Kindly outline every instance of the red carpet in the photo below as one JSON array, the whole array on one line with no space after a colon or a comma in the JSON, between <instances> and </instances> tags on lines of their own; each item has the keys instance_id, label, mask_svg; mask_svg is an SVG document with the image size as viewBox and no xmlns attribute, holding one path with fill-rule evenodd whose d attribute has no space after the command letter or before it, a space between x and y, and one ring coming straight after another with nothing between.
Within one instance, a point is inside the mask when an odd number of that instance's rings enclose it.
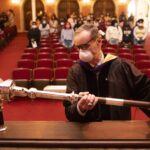
<instances>
[{"instance_id":1,"label":"red carpet","mask_svg":"<svg viewBox=\"0 0 150 150\"><path fill-rule=\"evenodd\" d=\"M4 103L4 119L7 120L14 120L18 121L23 120L32 120L36 121L41 120L57 120L59 121L66 120L65 114L64 113L64 109L61 101L57 101L45 100L40 99L32 101L32 100L25 98L18 98L9 103L5 102ZM17 66L17 63L21 56L27 44L27 40L25 32L20 34L18 34L16 38L13 39L5 49L1 52L0 53L0 77L4 80L11 78L11 74L13 69Z\"/></svg>"},{"instance_id":2,"label":"red carpet","mask_svg":"<svg viewBox=\"0 0 150 150\"><path fill-rule=\"evenodd\" d=\"M45 121L59 121L66 120L64 113L64 111L62 103L59 101L55 101L43 99L39 99L33 100L25 99L25 98L23 99L16 99L13 101L8 103L4 103L4 116L5 120L19 120L28 121L38 121L36 120Z\"/></svg>"},{"instance_id":3,"label":"red carpet","mask_svg":"<svg viewBox=\"0 0 150 150\"><path fill-rule=\"evenodd\" d=\"M66 120L65 114L64 113L64 109L61 101L54 101L50 100L38 99L33 101L27 98L18 98L8 103L4 101L4 119L6 120L25 121L23 120L29 121L33 120L34 121L42 120L47 121L47 120L51 121L54 120L61 121ZM0 52L0 77L4 80L11 78L11 74L13 69L16 67L17 63L21 56L27 44L27 40L25 32L21 34L18 34L16 38L12 41L9 44L4 50ZM141 120L148 120L149 118L144 115L139 109L132 109L132 119Z\"/></svg>"}]
</instances>

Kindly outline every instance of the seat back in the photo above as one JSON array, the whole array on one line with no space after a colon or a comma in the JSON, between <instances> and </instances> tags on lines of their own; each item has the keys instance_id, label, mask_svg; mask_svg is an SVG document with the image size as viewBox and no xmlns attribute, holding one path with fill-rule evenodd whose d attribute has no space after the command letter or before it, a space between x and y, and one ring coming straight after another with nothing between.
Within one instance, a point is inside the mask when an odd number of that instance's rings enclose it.
<instances>
[{"instance_id":1,"label":"seat back","mask_svg":"<svg viewBox=\"0 0 150 150\"><path fill-rule=\"evenodd\" d=\"M79 60L79 52L71 52L70 55L70 59L71 59L75 61Z\"/></svg>"},{"instance_id":2,"label":"seat back","mask_svg":"<svg viewBox=\"0 0 150 150\"><path fill-rule=\"evenodd\" d=\"M27 68L15 68L12 73L12 79L16 80L20 79L19 80L21 79L30 80L32 79L32 70Z\"/></svg>"},{"instance_id":3,"label":"seat back","mask_svg":"<svg viewBox=\"0 0 150 150\"><path fill-rule=\"evenodd\" d=\"M35 60L36 59L36 55L33 53L22 53L24 54L20 57L23 59L30 59Z\"/></svg>"},{"instance_id":4,"label":"seat back","mask_svg":"<svg viewBox=\"0 0 150 150\"><path fill-rule=\"evenodd\" d=\"M136 67L142 70L143 69L150 69L150 60L138 60L140 61L136 61L135 64Z\"/></svg>"},{"instance_id":5,"label":"seat back","mask_svg":"<svg viewBox=\"0 0 150 150\"><path fill-rule=\"evenodd\" d=\"M54 59L54 61L58 59L61 59L68 58L68 54L65 52L55 52L53 57Z\"/></svg>"},{"instance_id":6,"label":"seat back","mask_svg":"<svg viewBox=\"0 0 150 150\"><path fill-rule=\"evenodd\" d=\"M34 60L28 59L21 59L20 61L19 59L17 66L20 68L26 68L33 69L35 67L35 63Z\"/></svg>"},{"instance_id":7,"label":"seat back","mask_svg":"<svg viewBox=\"0 0 150 150\"><path fill-rule=\"evenodd\" d=\"M51 58L51 54L48 52L39 52L38 57L38 59L50 59Z\"/></svg>"},{"instance_id":8,"label":"seat back","mask_svg":"<svg viewBox=\"0 0 150 150\"><path fill-rule=\"evenodd\" d=\"M45 79L52 80L53 76L53 70L47 67L38 67L33 70L33 75L34 79Z\"/></svg>"},{"instance_id":9,"label":"seat back","mask_svg":"<svg viewBox=\"0 0 150 150\"><path fill-rule=\"evenodd\" d=\"M73 64L73 60L71 59L59 59L55 61L56 68L57 67L68 67L68 68L72 66Z\"/></svg>"},{"instance_id":10,"label":"seat back","mask_svg":"<svg viewBox=\"0 0 150 150\"><path fill-rule=\"evenodd\" d=\"M69 68L67 67L56 67L54 70L54 78L57 79L66 79L67 77Z\"/></svg>"},{"instance_id":11,"label":"seat back","mask_svg":"<svg viewBox=\"0 0 150 150\"><path fill-rule=\"evenodd\" d=\"M37 62L37 67L44 67L53 68L53 60L51 59L39 59Z\"/></svg>"}]
</instances>

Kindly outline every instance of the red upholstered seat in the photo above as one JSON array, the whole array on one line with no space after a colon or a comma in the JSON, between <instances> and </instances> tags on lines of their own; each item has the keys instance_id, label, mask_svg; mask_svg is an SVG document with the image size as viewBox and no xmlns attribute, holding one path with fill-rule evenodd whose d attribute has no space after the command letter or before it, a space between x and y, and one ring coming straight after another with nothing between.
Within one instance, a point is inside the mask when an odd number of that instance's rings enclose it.
<instances>
[{"instance_id":1,"label":"red upholstered seat","mask_svg":"<svg viewBox=\"0 0 150 150\"><path fill-rule=\"evenodd\" d=\"M37 49L33 48L26 48L24 51L24 53L32 53L36 55L37 51Z\"/></svg>"},{"instance_id":2,"label":"red upholstered seat","mask_svg":"<svg viewBox=\"0 0 150 150\"><path fill-rule=\"evenodd\" d=\"M54 61L58 59L68 58L68 54L65 52L55 52L53 57L54 59Z\"/></svg>"},{"instance_id":3,"label":"red upholstered seat","mask_svg":"<svg viewBox=\"0 0 150 150\"><path fill-rule=\"evenodd\" d=\"M104 49L103 47L103 52L107 54L108 53L114 53L112 54L116 53L116 48L110 47L105 47Z\"/></svg>"},{"instance_id":4,"label":"red upholstered seat","mask_svg":"<svg viewBox=\"0 0 150 150\"><path fill-rule=\"evenodd\" d=\"M18 61L17 66L20 68L26 68L33 69L35 66L35 61L31 59L22 59Z\"/></svg>"},{"instance_id":5,"label":"red upholstered seat","mask_svg":"<svg viewBox=\"0 0 150 150\"><path fill-rule=\"evenodd\" d=\"M118 49L118 54L121 53L131 53L131 49L129 48L125 48L123 47Z\"/></svg>"},{"instance_id":6,"label":"red upholstered seat","mask_svg":"<svg viewBox=\"0 0 150 150\"><path fill-rule=\"evenodd\" d=\"M37 63L37 67L44 67L53 68L53 60L51 59L38 59Z\"/></svg>"},{"instance_id":7,"label":"red upholstered seat","mask_svg":"<svg viewBox=\"0 0 150 150\"><path fill-rule=\"evenodd\" d=\"M131 53L121 53L117 55L119 56L119 57L131 60L133 60L133 57Z\"/></svg>"},{"instance_id":8,"label":"red upholstered seat","mask_svg":"<svg viewBox=\"0 0 150 150\"><path fill-rule=\"evenodd\" d=\"M142 69L141 71L146 74L149 79L150 79L150 68L148 69Z\"/></svg>"},{"instance_id":9,"label":"red upholstered seat","mask_svg":"<svg viewBox=\"0 0 150 150\"><path fill-rule=\"evenodd\" d=\"M150 60L140 60L135 62L136 67L142 70L143 69L150 69Z\"/></svg>"},{"instance_id":10,"label":"red upholstered seat","mask_svg":"<svg viewBox=\"0 0 150 150\"><path fill-rule=\"evenodd\" d=\"M67 49L65 47L61 46L54 48L55 50L55 52L67 52Z\"/></svg>"},{"instance_id":11,"label":"red upholstered seat","mask_svg":"<svg viewBox=\"0 0 150 150\"><path fill-rule=\"evenodd\" d=\"M50 84L51 84L51 82L53 79L53 69L51 69L47 67L38 67L34 69L33 70L33 86L36 88L41 90L46 86Z\"/></svg>"},{"instance_id":12,"label":"red upholstered seat","mask_svg":"<svg viewBox=\"0 0 150 150\"><path fill-rule=\"evenodd\" d=\"M40 47L49 47L50 46L48 42L42 42L41 44L40 42Z\"/></svg>"},{"instance_id":13,"label":"red upholstered seat","mask_svg":"<svg viewBox=\"0 0 150 150\"><path fill-rule=\"evenodd\" d=\"M133 54L142 53L146 53L145 49L143 48L135 48L137 49L133 49Z\"/></svg>"},{"instance_id":14,"label":"red upholstered seat","mask_svg":"<svg viewBox=\"0 0 150 150\"><path fill-rule=\"evenodd\" d=\"M46 67L38 67L34 69L33 70L33 75L34 79L45 79L52 80L53 76L53 69Z\"/></svg>"},{"instance_id":15,"label":"red upholstered seat","mask_svg":"<svg viewBox=\"0 0 150 150\"><path fill-rule=\"evenodd\" d=\"M49 47L43 47L41 48L40 48L39 52L41 52L52 53L54 51Z\"/></svg>"},{"instance_id":16,"label":"red upholstered seat","mask_svg":"<svg viewBox=\"0 0 150 150\"><path fill-rule=\"evenodd\" d=\"M65 85L66 83L68 72L69 68L67 67L56 67L54 70L54 79L53 83L57 85Z\"/></svg>"},{"instance_id":17,"label":"red upholstered seat","mask_svg":"<svg viewBox=\"0 0 150 150\"><path fill-rule=\"evenodd\" d=\"M46 52L39 52L38 55L38 59L50 59L52 57L51 54L52 53Z\"/></svg>"},{"instance_id":18,"label":"red upholstered seat","mask_svg":"<svg viewBox=\"0 0 150 150\"><path fill-rule=\"evenodd\" d=\"M133 49L142 48L143 48L143 44L135 44L134 46L133 44Z\"/></svg>"},{"instance_id":19,"label":"red upholstered seat","mask_svg":"<svg viewBox=\"0 0 150 150\"><path fill-rule=\"evenodd\" d=\"M24 54L20 57L23 59L30 59L35 60L36 59L36 55L33 53L22 53Z\"/></svg>"},{"instance_id":20,"label":"red upholstered seat","mask_svg":"<svg viewBox=\"0 0 150 150\"><path fill-rule=\"evenodd\" d=\"M56 68L57 67L68 67L68 68L72 66L73 64L73 60L71 59L59 59L55 61Z\"/></svg>"},{"instance_id":21,"label":"red upholstered seat","mask_svg":"<svg viewBox=\"0 0 150 150\"><path fill-rule=\"evenodd\" d=\"M71 59L75 61L79 60L79 52L71 52L70 55L70 59Z\"/></svg>"},{"instance_id":22,"label":"red upholstered seat","mask_svg":"<svg viewBox=\"0 0 150 150\"><path fill-rule=\"evenodd\" d=\"M136 53L138 54L134 54L134 59L135 61L144 60L150 60L150 57L145 53Z\"/></svg>"},{"instance_id":23,"label":"red upholstered seat","mask_svg":"<svg viewBox=\"0 0 150 150\"><path fill-rule=\"evenodd\" d=\"M31 84L32 76L32 70L27 68L15 68L12 73L12 78L15 82L17 86L22 86L23 87L30 88Z\"/></svg>"}]
</instances>

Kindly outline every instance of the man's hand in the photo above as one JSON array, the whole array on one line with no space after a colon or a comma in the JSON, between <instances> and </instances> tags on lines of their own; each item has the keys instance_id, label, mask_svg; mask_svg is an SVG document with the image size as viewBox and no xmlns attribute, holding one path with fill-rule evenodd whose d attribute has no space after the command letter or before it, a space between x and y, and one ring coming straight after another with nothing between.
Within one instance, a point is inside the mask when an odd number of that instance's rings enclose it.
<instances>
[{"instance_id":1,"label":"man's hand","mask_svg":"<svg viewBox=\"0 0 150 150\"><path fill-rule=\"evenodd\" d=\"M86 113L88 110L92 110L97 103L98 102L98 98L94 97L96 96L92 94L89 94L89 92L83 92L79 93L80 96L84 96L79 100L77 106L78 104L78 107L82 113Z\"/></svg>"}]
</instances>

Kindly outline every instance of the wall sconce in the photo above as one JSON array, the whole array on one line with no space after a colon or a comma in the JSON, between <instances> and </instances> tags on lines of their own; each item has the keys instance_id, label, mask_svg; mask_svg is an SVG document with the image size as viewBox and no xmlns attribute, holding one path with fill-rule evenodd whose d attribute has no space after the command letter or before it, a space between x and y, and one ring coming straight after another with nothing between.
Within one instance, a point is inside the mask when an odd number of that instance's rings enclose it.
<instances>
[{"instance_id":1,"label":"wall sconce","mask_svg":"<svg viewBox=\"0 0 150 150\"><path fill-rule=\"evenodd\" d=\"M46 0L46 3L49 4L54 4L55 0Z\"/></svg>"},{"instance_id":2,"label":"wall sconce","mask_svg":"<svg viewBox=\"0 0 150 150\"><path fill-rule=\"evenodd\" d=\"M90 0L83 0L84 5L85 4L89 4L90 2Z\"/></svg>"},{"instance_id":3,"label":"wall sconce","mask_svg":"<svg viewBox=\"0 0 150 150\"><path fill-rule=\"evenodd\" d=\"M126 0L119 0L119 3L124 4L126 3Z\"/></svg>"},{"instance_id":4,"label":"wall sconce","mask_svg":"<svg viewBox=\"0 0 150 150\"><path fill-rule=\"evenodd\" d=\"M11 0L11 3L14 4L19 4L20 2L20 0Z\"/></svg>"}]
</instances>

